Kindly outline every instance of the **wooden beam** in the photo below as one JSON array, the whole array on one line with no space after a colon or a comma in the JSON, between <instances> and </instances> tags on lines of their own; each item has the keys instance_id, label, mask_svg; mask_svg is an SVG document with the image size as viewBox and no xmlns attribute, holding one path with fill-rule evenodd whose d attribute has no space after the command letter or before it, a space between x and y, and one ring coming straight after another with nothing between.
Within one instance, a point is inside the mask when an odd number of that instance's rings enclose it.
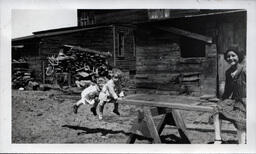
<instances>
[{"instance_id":1,"label":"wooden beam","mask_svg":"<svg viewBox=\"0 0 256 154\"><path fill-rule=\"evenodd\" d=\"M113 30L113 64L115 68L116 66L116 38L115 34L116 28L113 24L112 32Z\"/></svg>"},{"instance_id":2,"label":"wooden beam","mask_svg":"<svg viewBox=\"0 0 256 154\"><path fill-rule=\"evenodd\" d=\"M143 106L160 107L164 107L168 108L184 110L193 111L212 112L214 112L213 107L207 106L190 105L177 103L173 102L174 103L166 102L150 101L141 100L125 99L121 99L123 100L118 100L118 103L123 104L134 105Z\"/></svg>"},{"instance_id":3,"label":"wooden beam","mask_svg":"<svg viewBox=\"0 0 256 154\"><path fill-rule=\"evenodd\" d=\"M164 31L165 31L179 35L185 36L186 37L195 39L203 41L207 43L212 43L213 41L212 42L212 37L210 37L199 34L191 32L177 28L173 27L155 27L157 26L153 27Z\"/></svg>"},{"instance_id":4,"label":"wooden beam","mask_svg":"<svg viewBox=\"0 0 256 154\"><path fill-rule=\"evenodd\" d=\"M91 49L87 48L85 48L78 46L68 45L64 45L65 47L69 47L73 49L81 51L90 53L97 54L105 56L109 57L107 56L111 57L113 55L109 52L103 52Z\"/></svg>"}]
</instances>

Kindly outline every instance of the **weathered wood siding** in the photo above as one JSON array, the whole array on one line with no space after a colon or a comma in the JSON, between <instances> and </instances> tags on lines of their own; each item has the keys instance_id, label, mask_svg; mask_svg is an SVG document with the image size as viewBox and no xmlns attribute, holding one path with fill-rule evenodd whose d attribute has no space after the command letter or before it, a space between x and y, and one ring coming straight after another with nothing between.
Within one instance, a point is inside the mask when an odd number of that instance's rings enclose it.
<instances>
[{"instance_id":1,"label":"weathered wood siding","mask_svg":"<svg viewBox=\"0 0 256 154\"><path fill-rule=\"evenodd\" d=\"M217 38L216 38L218 46L218 53L225 53L226 50L231 46L238 46L242 51L246 52L246 23L247 21L246 12L242 12L240 13L236 13L219 17L217 20Z\"/></svg>"},{"instance_id":2,"label":"weathered wood siding","mask_svg":"<svg viewBox=\"0 0 256 154\"><path fill-rule=\"evenodd\" d=\"M91 30L78 32L66 34L64 35L59 35L42 38L40 46L40 55L45 58L46 57L51 55L56 54L59 52L59 48L66 44L71 45L79 46L92 49L97 50L104 52L113 52L113 42L112 27L108 27L106 28L102 28Z\"/></svg>"},{"instance_id":3,"label":"weathered wood siding","mask_svg":"<svg viewBox=\"0 0 256 154\"><path fill-rule=\"evenodd\" d=\"M135 47L135 43L134 32L132 28L119 26L115 26L114 31L115 29L115 38L114 36L115 42L115 49L116 63L116 67L120 68L122 71L127 72L134 70L136 70L136 60ZM123 33L124 35L124 55L121 57L118 56L118 43L117 45L118 39L118 33Z\"/></svg>"},{"instance_id":4,"label":"weathered wood siding","mask_svg":"<svg viewBox=\"0 0 256 154\"><path fill-rule=\"evenodd\" d=\"M181 58L180 38L182 37L161 31L144 27L140 27L140 29L137 29L136 38L136 66L137 70L136 79L136 85L138 89L151 89L156 92L164 91L170 94L176 94L185 93L194 95L198 95L206 93L214 94L216 90L216 76L217 64L216 57L217 53L215 45L206 45L206 56L198 58Z\"/></svg>"},{"instance_id":5,"label":"weathered wood siding","mask_svg":"<svg viewBox=\"0 0 256 154\"><path fill-rule=\"evenodd\" d=\"M99 14L95 14L95 23L98 24L107 24L126 23L124 24L131 23L129 24L140 22L148 21L148 15L147 10L143 9L139 10L122 10L109 12Z\"/></svg>"}]
</instances>

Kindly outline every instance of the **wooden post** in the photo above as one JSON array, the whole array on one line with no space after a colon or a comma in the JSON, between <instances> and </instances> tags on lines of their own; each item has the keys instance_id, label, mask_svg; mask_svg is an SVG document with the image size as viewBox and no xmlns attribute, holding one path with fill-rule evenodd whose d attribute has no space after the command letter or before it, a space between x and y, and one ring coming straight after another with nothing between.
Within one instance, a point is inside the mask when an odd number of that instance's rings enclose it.
<instances>
[{"instance_id":1,"label":"wooden post","mask_svg":"<svg viewBox=\"0 0 256 154\"><path fill-rule=\"evenodd\" d=\"M113 26L113 64L115 68L116 64L116 52L115 54L116 50L115 51L116 48L116 40L115 33L116 29L114 25Z\"/></svg>"},{"instance_id":2,"label":"wooden post","mask_svg":"<svg viewBox=\"0 0 256 154\"><path fill-rule=\"evenodd\" d=\"M45 77L46 78L45 70L46 72L45 67L45 62L43 60L42 65L42 71L43 75L42 73L43 77L43 84L45 84L45 79L46 81Z\"/></svg>"},{"instance_id":3,"label":"wooden post","mask_svg":"<svg viewBox=\"0 0 256 154\"><path fill-rule=\"evenodd\" d=\"M213 117L214 121L215 136L215 140L214 144L221 144L221 125L219 117L219 114L215 114Z\"/></svg>"},{"instance_id":4,"label":"wooden post","mask_svg":"<svg viewBox=\"0 0 256 154\"><path fill-rule=\"evenodd\" d=\"M71 72L68 72L68 86L71 87L71 79L72 75L71 77Z\"/></svg>"},{"instance_id":5,"label":"wooden post","mask_svg":"<svg viewBox=\"0 0 256 154\"><path fill-rule=\"evenodd\" d=\"M238 130L237 133L238 139L238 143L241 144L246 144L246 132L241 130Z\"/></svg>"}]
</instances>

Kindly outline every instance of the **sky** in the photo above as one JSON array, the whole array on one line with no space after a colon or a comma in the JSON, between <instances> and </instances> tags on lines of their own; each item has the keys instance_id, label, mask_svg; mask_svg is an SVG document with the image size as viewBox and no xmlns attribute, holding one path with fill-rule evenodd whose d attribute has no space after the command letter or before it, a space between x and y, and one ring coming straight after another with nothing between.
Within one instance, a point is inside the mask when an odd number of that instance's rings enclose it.
<instances>
[{"instance_id":1,"label":"sky","mask_svg":"<svg viewBox=\"0 0 256 154\"><path fill-rule=\"evenodd\" d=\"M12 17L11 15L12 21L12 38L22 37L25 36L32 35L33 32L51 29L62 28L64 27L77 26L77 10L27 10L15 9L17 10L12 10Z\"/></svg>"}]
</instances>

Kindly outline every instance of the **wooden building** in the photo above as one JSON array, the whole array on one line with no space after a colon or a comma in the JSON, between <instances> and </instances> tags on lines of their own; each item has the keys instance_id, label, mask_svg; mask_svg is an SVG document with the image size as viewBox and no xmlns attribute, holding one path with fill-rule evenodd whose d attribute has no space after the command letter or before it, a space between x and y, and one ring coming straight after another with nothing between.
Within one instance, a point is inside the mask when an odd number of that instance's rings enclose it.
<instances>
[{"instance_id":1,"label":"wooden building","mask_svg":"<svg viewBox=\"0 0 256 154\"><path fill-rule=\"evenodd\" d=\"M47 57L58 54L60 48L66 45L73 45L100 51L103 52L110 52L113 56L108 60L111 66L117 66L125 72L133 72L136 70L135 65L135 51L133 33L132 28L126 26L118 25L103 25L105 26L83 27L75 27L44 31L36 32L31 36L14 39L12 41L12 46L24 46L20 49L13 48L13 54L12 58L16 59L22 56L26 58L31 67L34 71L36 75L36 79L42 79L42 75L43 63L47 64ZM126 40L123 39L122 35L126 35ZM116 51L113 53L114 49Z\"/></svg>"},{"instance_id":2,"label":"wooden building","mask_svg":"<svg viewBox=\"0 0 256 154\"><path fill-rule=\"evenodd\" d=\"M23 50L31 50L29 52L19 51L23 54L33 52L34 61L41 63L48 56L57 52L60 46L66 44L77 45L106 52L111 52L113 56L110 60L111 65L115 66L132 75L136 74L136 90L143 90L156 93L177 94L185 93L194 95L213 94L218 94L219 85L225 80L224 73L227 67L222 54L231 46L239 46L245 53L246 49L246 10L170 10L166 9L154 10L82 10L78 10L78 26L69 28L37 32L32 37L13 39L13 45L29 44L31 45L25 45ZM33 51L26 47L33 46ZM41 72L37 64L38 71ZM13 49L13 57L15 54Z\"/></svg>"}]
</instances>

